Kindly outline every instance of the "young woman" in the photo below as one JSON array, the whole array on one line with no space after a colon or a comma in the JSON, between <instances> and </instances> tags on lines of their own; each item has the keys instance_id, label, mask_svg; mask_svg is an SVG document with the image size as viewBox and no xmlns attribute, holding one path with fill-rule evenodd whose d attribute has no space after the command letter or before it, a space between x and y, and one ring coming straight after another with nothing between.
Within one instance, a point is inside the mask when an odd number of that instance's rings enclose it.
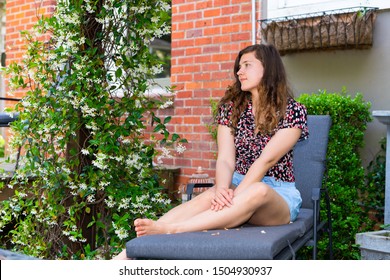
<instances>
[{"instance_id":1,"label":"young woman","mask_svg":"<svg viewBox=\"0 0 390 280\"><path fill-rule=\"evenodd\" d=\"M294 100L288 86L284 67L278 52L274 46L261 44L247 47L239 52L234 65L235 82L228 89L219 103L217 119L218 127L218 156L216 164L216 185L193 199L172 209L156 221L148 219L137 219L134 223L137 236L218 229L235 227L247 222L256 225L279 225L293 222L297 217L301 204L301 196L295 185L292 157L292 150L297 141L308 138L307 115L305 107ZM115 258L122 259L126 257L125 250Z\"/></svg>"}]
</instances>

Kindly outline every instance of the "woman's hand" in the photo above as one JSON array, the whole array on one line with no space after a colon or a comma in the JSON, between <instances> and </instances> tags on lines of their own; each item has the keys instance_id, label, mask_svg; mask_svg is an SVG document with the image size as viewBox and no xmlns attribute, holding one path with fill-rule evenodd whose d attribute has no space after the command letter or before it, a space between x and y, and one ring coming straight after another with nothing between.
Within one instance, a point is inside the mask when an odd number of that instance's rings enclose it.
<instances>
[{"instance_id":1,"label":"woman's hand","mask_svg":"<svg viewBox=\"0 0 390 280\"><path fill-rule=\"evenodd\" d=\"M232 189L226 188L215 188L215 197L212 199L211 204L211 210L215 211L219 211L223 209L225 206L230 208L233 204L233 200L234 192Z\"/></svg>"}]
</instances>

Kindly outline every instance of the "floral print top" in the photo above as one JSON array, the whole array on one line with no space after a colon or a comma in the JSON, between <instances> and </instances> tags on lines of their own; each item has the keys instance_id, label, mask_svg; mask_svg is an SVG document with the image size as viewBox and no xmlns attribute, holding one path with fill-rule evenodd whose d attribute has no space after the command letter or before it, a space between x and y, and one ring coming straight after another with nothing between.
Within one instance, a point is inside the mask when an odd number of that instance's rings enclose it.
<instances>
[{"instance_id":1,"label":"floral print top","mask_svg":"<svg viewBox=\"0 0 390 280\"><path fill-rule=\"evenodd\" d=\"M256 159L261 155L262 151L272 137L270 134L255 133L255 122L252 110L252 102L250 101L246 109L240 116L237 127L235 131L234 139L236 154L236 162L235 171L241 174L245 175ZM290 97L284 118L280 121L275 131L285 128L299 128L302 130L301 135L298 141L306 139L309 134L307 124L307 112L304 106ZM273 167L269 169L266 175L273 177L277 180L288 182L295 182L293 170L293 150L288 151ZM233 102L220 106L217 117L217 124L231 126L230 118L232 113Z\"/></svg>"}]
</instances>

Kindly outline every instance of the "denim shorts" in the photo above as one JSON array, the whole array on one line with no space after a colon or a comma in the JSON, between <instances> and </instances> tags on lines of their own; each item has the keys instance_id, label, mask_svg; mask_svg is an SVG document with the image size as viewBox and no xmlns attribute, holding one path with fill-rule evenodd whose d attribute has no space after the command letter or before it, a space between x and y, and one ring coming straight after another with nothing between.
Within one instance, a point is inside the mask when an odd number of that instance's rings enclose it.
<instances>
[{"instance_id":1,"label":"denim shorts","mask_svg":"<svg viewBox=\"0 0 390 280\"><path fill-rule=\"evenodd\" d=\"M299 213L300 208L302 203L302 199L299 191L295 186L295 182L290 182L278 181L273 177L265 176L262 181L264 183L268 185L274 189L287 203L290 210L290 220L291 222L295 221ZM244 175L234 172L232 183L236 188L243 179Z\"/></svg>"}]
</instances>

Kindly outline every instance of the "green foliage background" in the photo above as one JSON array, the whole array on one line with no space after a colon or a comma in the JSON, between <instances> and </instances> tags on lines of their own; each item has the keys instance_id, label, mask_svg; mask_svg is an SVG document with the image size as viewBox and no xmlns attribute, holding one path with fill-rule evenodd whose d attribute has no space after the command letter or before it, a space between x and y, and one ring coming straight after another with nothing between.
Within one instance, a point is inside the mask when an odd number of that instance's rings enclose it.
<instances>
[{"instance_id":1,"label":"green foliage background","mask_svg":"<svg viewBox=\"0 0 390 280\"><path fill-rule=\"evenodd\" d=\"M380 145L380 149L371 161L367 167L366 178L366 188L361 191L360 195L362 198L362 205L373 215L373 219L377 221L377 226L382 226L384 222L384 215L385 193L386 166L386 138L382 138L379 143Z\"/></svg>"},{"instance_id":2,"label":"green foliage background","mask_svg":"<svg viewBox=\"0 0 390 280\"><path fill-rule=\"evenodd\" d=\"M359 148L364 147L364 134L368 124L372 119L370 112L370 103L364 101L362 93L357 93L354 97L350 96L344 88L339 92L329 93L325 90L322 90L317 93L306 94L302 94L297 100L306 106L308 114L321 115L330 115L332 119L332 126L329 134L327 173L326 187L328 188L331 200L331 204L333 235L333 250L335 259L360 259L360 253L358 248L355 243L355 237L356 233L363 231L372 227L372 221L370 221L365 211L361 206L362 203L359 194L366 189L365 180L365 173L359 153ZM327 240L323 239L319 245L319 259L323 259L327 258L326 252Z\"/></svg>"}]
</instances>

